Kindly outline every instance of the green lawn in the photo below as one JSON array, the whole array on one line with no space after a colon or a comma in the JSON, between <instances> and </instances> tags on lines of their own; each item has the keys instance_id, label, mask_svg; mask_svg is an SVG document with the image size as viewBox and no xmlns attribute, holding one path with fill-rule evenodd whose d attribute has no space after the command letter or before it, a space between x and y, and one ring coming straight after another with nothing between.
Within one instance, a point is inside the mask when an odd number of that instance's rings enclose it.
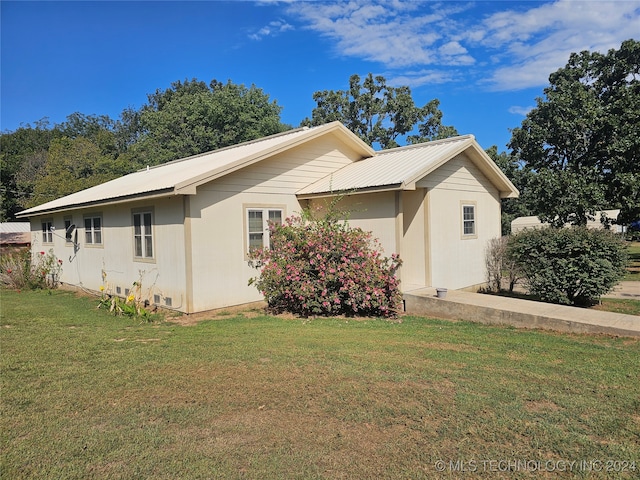
<instances>
[{"instance_id":1,"label":"green lawn","mask_svg":"<svg viewBox=\"0 0 640 480\"><path fill-rule=\"evenodd\" d=\"M145 325L95 309L96 300L64 292L1 292L1 478L75 479L96 478L130 479L279 478L398 478L638 478L640 470L640 341L600 336L558 334L411 317L401 321L328 319L310 320L265 316L256 311L221 316L189 326L166 322ZM510 463L516 472L501 472ZM474 474L451 470L476 470Z\"/></svg>"},{"instance_id":2,"label":"green lawn","mask_svg":"<svg viewBox=\"0 0 640 480\"><path fill-rule=\"evenodd\" d=\"M629 245L628 250L630 262L628 270L624 280L629 281L640 281L640 242L633 242Z\"/></svg>"}]
</instances>

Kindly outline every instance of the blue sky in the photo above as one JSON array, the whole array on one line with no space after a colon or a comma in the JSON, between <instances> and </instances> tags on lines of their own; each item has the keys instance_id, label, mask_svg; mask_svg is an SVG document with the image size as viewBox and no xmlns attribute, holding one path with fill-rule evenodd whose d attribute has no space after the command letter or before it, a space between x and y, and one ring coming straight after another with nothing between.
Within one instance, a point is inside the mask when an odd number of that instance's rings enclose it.
<instances>
[{"instance_id":1,"label":"blue sky","mask_svg":"<svg viewBox=\"0 0 640 480\"><path fill-rule=\"evenodd\" d=\"M213 79L259 87L282 107L282 121L295 126L312 113L314 91L346 89L352 73L383 75L391 85L410 85L415 102L420 105L438 97L446 125L454 125L461 134L473 133L484 148L494 145L505 151L510 129L518 126L548 83L549 74L566 64L570 53L585 50L605 52L640 33L640 1L435 1L354 1L163 2L39 2L1 1L1 104L0 129L7 132L47 116L52 123L62 122L72 112L117 117L127 107L139 108L153 91L168 88L173 81L195 78L208 82Z\"/></svg>"}]
</instances>

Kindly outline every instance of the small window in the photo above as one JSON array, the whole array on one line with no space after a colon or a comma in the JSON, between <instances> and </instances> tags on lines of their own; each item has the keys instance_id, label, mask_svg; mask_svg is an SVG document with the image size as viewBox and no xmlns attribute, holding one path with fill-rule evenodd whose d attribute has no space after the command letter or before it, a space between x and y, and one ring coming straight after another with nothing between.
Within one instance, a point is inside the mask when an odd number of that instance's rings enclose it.
<instances>
[{"instance_id":1,"label":"small window","mask_svg":"<svg viewBox=\"0 0 640 480\"><path fill-rule=\"evenodd\" d=\"M51 229L52 227L52 221L50 220L46 220L41 222L42 230L42 242L45 243L53 243L53 233Z\"/></svg>"},{"instance_id":2,"label":"small window","mask_svg":"<svg viewBox=\"0 0 640 480\"><path fill-rule=\"evenodd\" d=\"M101 216L93 216L84 218L85 236L85 243L91 245L102 245L102 237Z\"/></svg>"},{"instance_id":3,"label":"small window","mask_svg":"<svg viewBox=\"0 0 640 480\"><path fill-rule=\"evenodd\" d=\"M64 218L65 238L65 242L68 243L73 243L73 229L71 229L72 224L72 220L69 216Z\"/></svg>"},{"instance_id":4,"label":"small window","mask_svg":"<svg viewBox=\"0 0 640 480\"><path fill-rule=\"evenodd\" d=\"M462 207L463 231L463 236L476 236L476 220L475 205L464 204Z\"/></svg>"},{"instance_id":5,"label":"small window","mask_svg":"<svg viewBox=\"0 0 640 480\"><path fill-rule=\"evenodd\" d=\"M153 258L153 237L152 228L153 220L152 212L148 211L143 212L136 212L133 214L134 236L134 253L135 257L144 258Z\"/></svg>"},{"instance_id":6,"label":"small window","mask_svg":"<svg viewBox=\"0 0 640 480\"><path fill-rule=\"evenodd\" d=\"M249 250L266 247L270 247L269 238L269 222L279 225L282 225L283 215L283 210L276 208L249 208L247 211L247 245Z\"/></svg>"}]
</instances>

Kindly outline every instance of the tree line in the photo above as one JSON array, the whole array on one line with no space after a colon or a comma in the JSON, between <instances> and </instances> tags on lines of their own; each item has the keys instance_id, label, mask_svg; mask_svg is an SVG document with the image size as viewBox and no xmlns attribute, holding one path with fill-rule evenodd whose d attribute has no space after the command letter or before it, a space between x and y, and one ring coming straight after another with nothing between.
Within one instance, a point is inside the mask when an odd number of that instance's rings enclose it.
<instances>
[{"instance_id":1,"label":"tree line","mask_svg":"<svg viewBox=\"0 0 640 480\"><path fill-rule=\"evenodd\" d=\"M626 224L640 217L640 72L640 41L628 40L605 54L587 51L571 54L566 66L551 74L548 86L520 126L513 129L508 152L499 152L496 145L486 151L522 193L519 199L503 199L503 232L508 232L511 220L517 216L534 215L557 226L567 223L582 225L598 211L615 208L621 208L620 222ZM104 115L70 114L64 122L52 125L45 119L0 135L1 221L12 220L17 212L140 169L292 129L280 120L281 106L260 88L213 80L208 83L193 79L171 83L170 87L147 95L147 101L140 109L126 108L116 120ZM455 127L444 125L438 99L434 99L422 106L415 105L409 86L392 87L383 76L351 75L347 89L318 91L312 95L317 107L299 125L312 126L338 120L371 146L383 149L458 135Z\"/></svg>"}]
</instances>

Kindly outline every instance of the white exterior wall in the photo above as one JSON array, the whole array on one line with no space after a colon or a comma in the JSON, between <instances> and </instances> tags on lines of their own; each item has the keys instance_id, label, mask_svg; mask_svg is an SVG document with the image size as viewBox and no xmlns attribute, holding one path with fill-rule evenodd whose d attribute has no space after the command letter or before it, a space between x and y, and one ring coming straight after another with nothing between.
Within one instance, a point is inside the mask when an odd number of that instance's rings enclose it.
<instances>
[{"instance_id":1,"label":"white exterior wall","mask_svg":"<svg viewBox=\"0 0 640 480\"><path fill-rule=\"evenodd\" d=\"M141 282L142 300L153 302L155 294L160 296L160 305L166 306L166 299L171 298L171 307L180 309L181 303L185 302L184 292L185 268L182 196L79 210L30 219L34 240L32 251L37 258L41 251L48 252L52 249L57 258L63 260L60 281L67 285L98 292L103 285L107 293L116 294L119 286L121 296L125 296L125 289L133 289L133 282ZM151 210L154 216L153 235L154 255L152 259L137 261L134 257L133 223L132 214L137 209ZM85 241L84 218L88 215L102 217L102 245L89 245ZM52 220L55 228L52 244L42 242L41 224L42 220ZM77 248L65 242L64 219L70 219L76 228L72 238L77 240Z\"/></svg>"},{"instance_id":2,"label":"white exterior wall","mask_svg":"<svg viewBox=\"0 0 640 480\"><path fill-rule=\"evenodd\" d=\"M295 195L296 191L355 159L338 149L338 144L332 139L322 138L268 159L199 187L197 195L189 197L189 205L192 245L193 304L189 310L195 312L262 300L262 296L253 285L248 286L248 280L258 275L259 271L248 266L246 242L245 208L250 207L274 207L284 209L283 218L300 213L302 208Z\"/></svg>"},{"instance_id":3,"label":"white exterior wall","mask_svg":"<svg viewBox=\"0 0 640 480\"><path fill-rule=\"evenodd\" d=\"M499 193L489 181L465 155L459 155L416 184L427 189L427 215L429 219L428 233L431 264L431 286L458 289L486 283L485 250L488 240L501 236L501 209ZM476 235L472 237L463 236L462 215L462 205L467 203L474 204L476 208Z\"/></svg>"}]
</instances>

